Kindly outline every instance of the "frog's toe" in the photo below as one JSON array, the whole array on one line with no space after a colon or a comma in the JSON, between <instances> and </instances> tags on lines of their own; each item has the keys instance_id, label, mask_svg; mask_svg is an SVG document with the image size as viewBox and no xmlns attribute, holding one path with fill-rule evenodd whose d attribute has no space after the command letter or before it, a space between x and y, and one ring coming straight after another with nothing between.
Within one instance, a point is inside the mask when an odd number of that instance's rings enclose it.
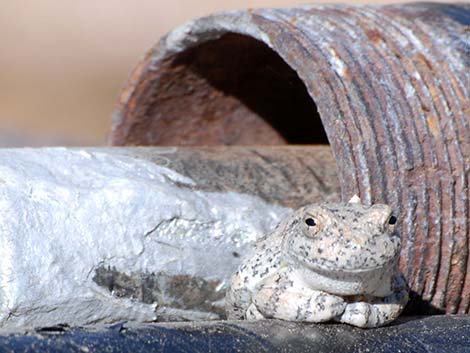
<instances>
[{"instance_id":1,"label":"frog's toe","mask_svg":"<svg viewBox=\"0 0 470 353\"><path fill-rule=\"evenodd\" d=\"M360 302L356 303L348 304L344 312L339 319L340 322L349 324L354 326L361 327L368 327L369 323L369 319L371 311L369 303Z\"/></svg>"},{"instance_id":2,"label":"frog's toe","mask_svg":"<svg viewBox=\"0 0 470 353\"><path fill-rule=\"evenodd\" d=\"M255 304L253 302L248 308L246 314L246 319L249 320L261 320L265 318L257 308Z\"/></svg>"}]
</instances>

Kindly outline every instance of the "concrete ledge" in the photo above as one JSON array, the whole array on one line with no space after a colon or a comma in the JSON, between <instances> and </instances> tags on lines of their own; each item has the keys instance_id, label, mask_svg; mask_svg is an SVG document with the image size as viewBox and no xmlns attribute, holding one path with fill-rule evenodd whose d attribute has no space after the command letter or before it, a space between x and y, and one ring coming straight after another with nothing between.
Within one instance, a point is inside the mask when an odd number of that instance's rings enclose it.
<instances>
[{"instance_id":1,"label":"concrete ledge","mask_svg":"<svg viewBox=\"0 0 470 353\"><path fill-rule=\"evenodd\" d=\"M0 351L29 352L145 352L153 351L164 352L328 352L368 352L372 353L419 352L468 352L470 345L470 316L430 316L421 318L410 317L392 326L375 329L363 330L346 325L334 324L306 325L273 320L253 322L233 321L224 321L189 323L166 323L147 325L128 323L117 324L109 327L81 328L71 328L64 326L51 327L14 333L0 333Z\"/></svg>"},{"instance_id":2,"label":"concrete ledge","mask_svg":"<svg viewBox=\"0 0 470 353\"><path fill-rule=\"evenodd\" d=\"M335 184L334 164L328 148L298 148L181 149L177 148L68 149L62 148L0 150L0 327L50 326L59 323L78 325L116 322L122 320L146 322L173 320L210 320L223 318L223 302L227 281L255 240L274 228L282 216L301 203L314 202L323 197L338 197L339 184Z\"/></svg>"}]
</instances>

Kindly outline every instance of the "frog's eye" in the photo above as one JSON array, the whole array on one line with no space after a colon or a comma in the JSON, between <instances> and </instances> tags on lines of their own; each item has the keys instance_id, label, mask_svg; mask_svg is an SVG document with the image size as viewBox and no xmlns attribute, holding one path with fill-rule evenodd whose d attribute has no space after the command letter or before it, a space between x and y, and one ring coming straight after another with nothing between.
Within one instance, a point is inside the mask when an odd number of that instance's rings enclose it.
<instances>
[{"instance_id":1,"label":"frog's eye","mask_svg":"<svg viewBox=\"0 0 470 353\"><path fill-rule=\"evenodd\" d=\"M304 235L310 238L310 237L314 237L321 229L321 223L319 219L318 218L307 215L304 219L305 224L304 229Z\"/></svg>"},{"instance_id":2,"label":"frog's eye","mask_svg":"<svg viewBox=\"0 0 470 353\"><path fill-rule=\"evenodd\" d=\"M392 215L389 219L388 222L389 225L395 225L397 221L397 218L396 217Z\"/></svg>"},{"instance_id":3,"label":"frog's eye","mask_svg":"<svg viewBox=\"0 0 470 353\"><path fill-rule=\"evenodd\" d=\"M313 218L307 218L305 221L305 222L309 227L313 227L317 225L317 223L315 219Z\"/></svg>"}]
</instances>

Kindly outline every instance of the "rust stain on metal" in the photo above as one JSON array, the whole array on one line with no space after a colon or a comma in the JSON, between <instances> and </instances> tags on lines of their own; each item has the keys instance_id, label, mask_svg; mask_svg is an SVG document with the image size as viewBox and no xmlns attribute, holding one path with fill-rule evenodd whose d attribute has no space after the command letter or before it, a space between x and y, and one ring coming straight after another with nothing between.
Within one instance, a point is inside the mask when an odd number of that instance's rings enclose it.
<instances>
[{"instance_id":1,"label":"rust stain on metal","mask_svg":"<svg viewBox=\"0 0 470 353\"><path fill-rule=\"evenodd\" d=\"M428 115L426 118L428 124L429 130L434 137L437 138L440 133L439 124L437 119L436 116L432 115Z\"/></svg>"},{"instance_id":2,"label":"rust stain on metal","mask_svg":"<svg viewBox=\"0 0 470 353\"><path fill-rule=\"evenodd\" d=\"M383 38L379 30L375 29L366 29L366 31L365 32L369 40L373 42L376 46L377 45L382 41L383 41Z\"/></svg>"},{"instance_id":3,"label":"rust stain on metal","mask_svg":"<svg viewBox=\"0 0 470 353\"><path fill-rule=\"evenodd\" d=\"M425 4L379 6L316 5L285 9L262 9L229 13L196 20L163 38L138 67L125 88L118 105L110 141L117 145L136 144L159 145L329 143L334 154L344 200L357 192L365 202L386 202L398 209L403 246L400 265L418 299L412 304L417 311L445 310L449 313L470 313L470 54L470 4Z\"/></svg>"}]
</instances>

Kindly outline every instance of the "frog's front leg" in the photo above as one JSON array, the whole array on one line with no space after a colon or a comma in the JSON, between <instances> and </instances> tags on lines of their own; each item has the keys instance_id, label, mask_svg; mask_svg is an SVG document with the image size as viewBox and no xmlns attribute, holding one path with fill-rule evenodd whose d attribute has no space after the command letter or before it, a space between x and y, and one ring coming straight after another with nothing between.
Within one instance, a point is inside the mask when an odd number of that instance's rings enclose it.
<instances>
[{"instance_id":1,"label":"frog's front leg","mask_svg":"<svg viewBox=\"0 0 470 353\"><path fill-rule=\"evenodd\" d=\"M340 297L309 288L299 280L295 278L291 278L284 272L279 272L265 279L258 287L258 291L253 297L253 305L256 307L251 309L255 314L253 318L258 318L260 313L264 318L274 318L292 321L317 322L322 322L332 320L339 315L343 313L346 305L345 301Z\"/></svg>"},{"instance_id":2,"label":"frog's front leg","mask_svg":"<svg viewBox=\"0 0 470 353\"><path fill-rule=\"evenodd\" d=\"M231 285L227 293L225 300L225 306L227 318L231 320L239 320L245 318L251 305L252 305L251 294L244 284L243 277L237 272L236 276L234 276L232 280Z\"/></svg>"},{"instance_id":3,"label":"frog's front leg","mask_svg":"<svg viewBox=\"0 0 470 353\"><path fill-rule=\"evenodd\" d=\"M382 326L396 319L404 308L408 300L408 288L403 277L400 275L395 278L393 282L393 294L383 298L376 297L367 301L359 301L347 304L344 312L335 320L345 323L360 327L368 328Z\"/></svg>"}]
</instances>

